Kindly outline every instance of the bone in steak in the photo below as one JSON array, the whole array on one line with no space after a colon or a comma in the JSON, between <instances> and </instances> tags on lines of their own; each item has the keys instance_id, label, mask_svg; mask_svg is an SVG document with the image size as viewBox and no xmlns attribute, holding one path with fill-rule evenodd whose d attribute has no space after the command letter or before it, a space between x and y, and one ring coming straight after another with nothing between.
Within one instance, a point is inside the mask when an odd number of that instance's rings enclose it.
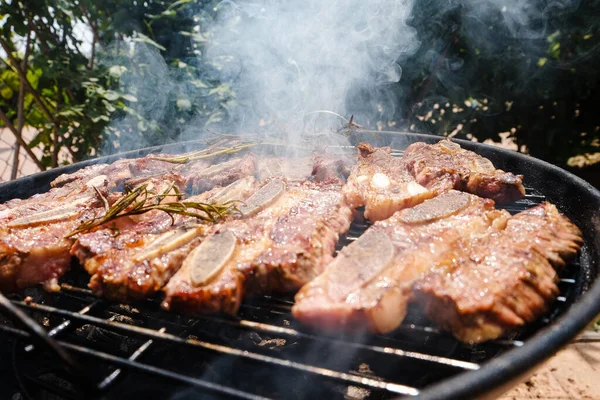
<instances>
[{"instance_id":1,"label":"bone in steak","mask_svg":"<svg viewBox=\"0 0 600 400\"><path fill-rule=\"evenodd\" d=\"M557 277L553 267L559 268L565 265L565 261L574 256L582 243L581 232L565 217L560 214L554 205L544 203L511 217L504 230L473 240L461 239L438 260L438 268L415 283L414 290L416 299L431 319L464 342L479 342L496 338L511 330L537 319L555 299L559 292L556 285Z\"/></svg>"},{"instance_id":2,"label":"bone in steak","mask_svg":"<svg viewBox=\"0 0 600 400\"><path fill-rule=\"evenodd\" d=\"M81 221L96 217L104 212L103 205L95 190L98 190L104 197L109 195L108 182L104 179L96 180L92 178L86 182L71 182L42 194L36 195L26 200L12 200L4 204L0 214L0 289L8 291L31 286L41 283L49 290L58 290L57 279L69 269L71 261L69 251L73 240L64 237L79 225Z\"/></svg>"},{"instance_id":3,"label":"bone in steak","mask_svg":"<svg viewBox=\"0 0 600 400\"><path fill-rule=\"evenodd\" d=\"M183 177L176 173L164 172L171 164L146 157L132 160L119 160L109 165L95 165L87 167L72 174L61 175L51 183L51 190L24 200L17 199L9 201L0 206L0 273L0 287L11 290L43 283L50 290L58 290L57 279L68 270L71 261L69 251L74 239L65 237L82 222L104 214L104 205L98 195L97 190L110 201L119 197L118 191L124 183L136 176L152 174L162 170L161 179L183 182Z\"/></svg>"},{"instance_id":4,"label":"bone in steak","mask_svg":"<svg viewBox=\"0 0 600 400\"><path fill-rule=\"evenodd\" d=\"M187 184L188 192L195 194L201 193L216 187L224 187L244 177L254 175L256 171L256 160L254 154L248 154L239 158L236 157L229 160L218 163L212 163L201 161L188 165L183 168L182 173L187 179Z\"/></svg>"},{"instance_id":5,"label":"bone in steak","mask_svg":"<svg viewBox=\"0 0 600 400\"><path fill-rule=\"evenodd\" d=\"M488 231L502 228L509 215L506 211L495 210L493 201L457 191L450 191L411 208L398 212L388 219L376 222L357 240L344 248L322 274L303 287L296 296L296 303L292 309L294 316L303 323L325 330L368 330L376 332L388 332L396 328L405 317L407 304L411 297L411 284L437 262L438 255L449 250L459 238L480 235Z\"/></svg>"},{"instance_id":6,"label":"bone in steak","mask_svg":"<svg viewBox=\"0 0 600 400\"><path fill-rule=\"evenodd\" d=\"M200 239L215 227L211 224L202 225L193 217L176 215L172 218L164 211L154 210L138 216L118 218L113 225L84 234L80 234L71 251L92 276L89 286L96 294L109 298L124 301L141 299L158 291L179 268L183 260L192 248L199 243ZM187 201L206 202L237 200L245 200L247 196L255 190L257 182L253 177L245 177L224 188L215 188L208 192L186 199ZM162 181L156 185L169 186L169 181Z\"/></svg>"},{"instance_id":7,"label":"bone in steak","mask_svg":"<svg viewBox=\"0 0 600 400\"><path fill-rule=\"evenodd\" d=\"M376 221L388 218L396 211L419 204L426 199L433 197L435 193L420 185L408 172L400 159L392 157L390 147L376 148L367 143L362 143L357 146L359 151L358 162L353 168L344 189L344 193L350 205L354 207L365 206L365 217L371 221Z\"/></svg>"},{"instance_id":8,"label":"bone in steak","mask_svg":"<svg viewBox=\"0 0 600 400\"><path fill-rule=\"evenodd\" d=\"M109 164L99 164L88 166L70 174L62 174L50 183L52 187L57 188L69 184L73 185L75 182L84 183L92 179L99 180L103 178L109 182L111 189L120 189L123 184L133 184L138 183L129 180L137 180L167 173L175 173L181 170L181 166L156 159L154 154L145 157L134 159L121 159ZM168 155L161 155L167 158Z\"/></svg>"},{"instance_id":9,"label":"bone in steak","mask_svg":"<svg viewBox=\"0 0 600 400\"><path fill-rule=\"evenodd\" d=\"M277 291L283 292L295 290L317 275L331 259L340 235L348 229L352 219L353 210L347 205L341 192L339 181L293 183L274 178L252 197L247 200L246 217L224 223L219 227L216 235L209 237L194 251L190 254L179 271L164 288L166 295L163 308L181 310L191 313L236 313L244 295ZM255 214L257 205L262 204L265 200L271 203ZM208 252L216 253L214 258L208 261L202 256ZM218 245L224 242L228 245Z\"/></svg>"},{"instance_id":10,"label":"bone in steak","mask_svg":"<svg viewBox=\"0 0 600 400\"><path fill-rule=\"evenodd\" d=\"M458 144L446 139L432 145L420 142L411 144L404 152L402 159L407 168L420 184L437 193L443 192L452 189L466 191L480 196L494 199L497 203L506 203L521 198L526 194L522 182L522 177L495 168L489 160L471 151L463 149Z\"/></svg>"}]
</instances>

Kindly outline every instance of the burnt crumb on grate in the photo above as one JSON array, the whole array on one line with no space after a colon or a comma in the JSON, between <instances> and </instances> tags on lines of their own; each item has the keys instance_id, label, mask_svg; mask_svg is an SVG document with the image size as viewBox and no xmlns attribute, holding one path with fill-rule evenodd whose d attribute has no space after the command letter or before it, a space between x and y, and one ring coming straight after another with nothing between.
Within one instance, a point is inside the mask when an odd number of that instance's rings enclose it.
<instances>
[{"instance_id":1,"label":"burnt crumb on grate","mask_svg":"<svg viewBox=\"0 0 600 400\"><path fill-rule=\"evenodd\" d=\"M100 327L95 326L91 324L85 324L76 330L76 334L83 337L91 342L105 346L117 348L124 353L129 353L139 346L140 341L126 335ZM107 319L112 322L116 322L131 325L136 325L136 322L132 318L125 316L116 314Z\"/></svg>"}]
</instances>

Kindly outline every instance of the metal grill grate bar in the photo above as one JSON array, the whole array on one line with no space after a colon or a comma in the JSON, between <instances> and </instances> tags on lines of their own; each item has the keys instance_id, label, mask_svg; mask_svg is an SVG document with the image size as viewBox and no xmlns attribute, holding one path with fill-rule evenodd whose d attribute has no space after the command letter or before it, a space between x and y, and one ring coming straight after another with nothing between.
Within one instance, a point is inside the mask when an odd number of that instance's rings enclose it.
<instances>
[{"instance_id":1,"label":"metal grill grate bar","mask_svg":"<svg viewBox=\"0 0 600 400\"><path fill-rule=\"evenodd\" d=\"M233 321L212 316L211 320L223 323L262 331L270 333L280 334L292 337L338 344L353 348L372 351L378 353L417 359L434 363L442 364L467 370L475 370L479 369L479 364L454 359L415 352L389 347L367 345L324 337L304 333L293 329L275 326L268 324L245 320Z\"/></svg>"},{"instance_id":2,"label":"metal grill grate bar","mask_svg":"<svg viewBox=\"0 0 600 400\"><path fill-rule=\"evenodd\" d=\"M138 362L81 346L62 341L56 341L60 346L73 352L116 364L126 368L147 372L173 380L182 382L204 389L214 392L228 395L234 397L252 400L269 400L269 398L255 395L203 380L179 374L160 368ZM31 339L31 335L27 332L16 328L0 325L0 331L4 331L18 337L25 339Z\"/></svg>"},{"instance_id":3,"label":"metal grill grate bar","mask_svg":"<svg viewBox=\"0 0 600 400\"><path fill-rule=\"evenodd\" d=\"M102 381L98 385L98 389L103 390L107 388L118 378L122 371L120 368L114 371ZM148 340L137 349L135 351L128 359L131 361L136 361L152 344L154 340ZM163 333L166 331L165 327L158 330L159 333Z\"/></svg>"},{"instance_id":4,"label":"metal grill grate bar","mask_svg":"<svg viewBox=\"0 0 600 400\"><path fill-rule=\"evenodd\" d=\"M46 306L42 304L28 304L18 301L13 301L15 305L28 309L42 311L92 324L96 326L120 331L129 334L148 337L161 341L192 346L213 352L235 356L244 359L266 363L280 367L288 368L346 382L376 389L385 390L392 393L415 396L420 392L415 388L403 385L370 378L356 376L351 374L305 364L237 349L231 347L194 339L184 339L168 333L155 331L151 329L129 325L118 322L109 322L89 315L77 314L67 311ZM94 354L95 350L86 349L86 354ZM127 360L130 364L132 361Z\"/></svg>"},{"instance_id":5,"label":"metal grill grate bar","mask_svg":"<svg viewBox=\"0 0 600 400\"><path fill-rule=\"evenodd\" d=\"M281 334L286 336L331 343L342 344L351 347L401 357L412 358L468 370L476 370L480 368L478 364L450 358L437 356L424 353L404 350L387 346L373 346L313 335L302 332L292 329L264 323L255 322L243 319L237 319L233 320L222 318L215 316L201 316L197 319L224 323L236 327L244 329L254 329L269 333ZM398 329L408 328L412 330L420 330L432 334L442 335L443 333L436 328L430 327L412 325L401 325ZM263 296L269 300L280 303L276 307L286 310L288 314L293 302L281 299L271 296ZM78 293L93 295L90 289L77 288ZM69 315L70 312L56 309L63 315ZM260 308L249 304L241 305L245 307ZM69 285L65 290L69 290L73 287ZM274 307L271 302L267 307Z\"/></svg>"}]
</instances>

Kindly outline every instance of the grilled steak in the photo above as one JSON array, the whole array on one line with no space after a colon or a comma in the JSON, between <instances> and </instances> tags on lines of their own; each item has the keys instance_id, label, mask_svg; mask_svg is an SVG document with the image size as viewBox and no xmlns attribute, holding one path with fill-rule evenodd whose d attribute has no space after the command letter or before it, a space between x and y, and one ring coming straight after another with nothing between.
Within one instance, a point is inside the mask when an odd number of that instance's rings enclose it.
<instances>
[{"instance_id":1,"label":"grilled steak","mask_svg":"<svg viewBox=\"0 0 600 400\"><path fill-rule=\"evenodd\" d=\"M108 183L105 179L97 180L91 179L82 184L78 182L67 184L26 200L13 200L5 203L0 214L0 290L9 291L42 283L49 290L58 290L57 279L68 270L70 263L69 251L73 240L65 237L83 221L98 216L104 212L103 204L96 191L100 192L104 196L109 196Z\"/></svg>"},{"instance_id":2,"label":"grilled steak","mask_svg":"<svg viewBox=\"0 0 600 400\"><path fill-rule=\"evenodd\" d=\"M155 210L135 217L126 217L116 220L115 225L80 235L71 252L92 276L89 287L96 293L108 298L120 300L139 300L159 290L179 268L183 260L192 248L199 243L201 237L214 229L212 224L202 225L195 218L177 215L173 219L163 211ZM186 199L187 201L206 202L225 202L233 199L243 200L256 189L256 180L252 177L246 177L224 188L215 188L208 192ZM167 187L169 183L165 181L163 185Z\"/></svg>"},{"instance_id":3,"label":"grilled steak","mask_svg":"<svg viewBox=\"0 0 600 400\"><path fill-rule=\"evenodd\" d=\"M169 282L164 289L166 296L163 307L169 309L183 310L189 313L236 313L244 295L272 291L288 291L295 290L321 272L325 264L330 261L340 234L349 228L353 211L345 202L338 181L317 183L305 182L301 184L283 181L275 178L248 200L247 212L245 217L222 224L215 235L208 238L188 257L179 271ZM256 205L268 201L265 208L253 216ZM214 254L210 260L206 260L206 254Z\"/></svg>"},{"instance_id":4,"label":"grilled steak","mask_svg":"<svg viewBox=\"0 0 600 400\"><path fill-rule=\"evenodd\" d=\"M334 181L342 177L347 177L348 173L346 160L332 155L316 152L312 156L283 158L277 157L268 157L261 159L258 163L258 176L261 181L267 179L277 177L283 177L288 181L301 181L309 179L319 182Z\"/></svg>"},{"instance_id":5,"label":"grilled steak","mask_svg":"<svg viewBox=\"0 0 600 400\"><path fill-rule=\"evenodd\" d=\"M51 182L51 186L55 188L61 187L68 184L73 185L77 182L81 183L86 182L93 178L100 180L104 177L109 183L112 188L120 188L124 184L135 184L143 178L147 179L153 176L161 174L177 172L183 168L171 163L155 159L153 154L145 157L134 159L121 159L109 164L99 164L88 166L70 174L65 174L58 176L55 180Z\"/></svg>"},{"instance_id":6,"label":"grilled steak","mask_svg":"<svg viewBox=\"0 0 600 400\"><path fill-rule=\"evenodd\" d=\"M391 156L391 151L390 147L374 148L365 142L358 145L359 153L358 164L354 166L344 188L344 193L350 205L354 207L365 206L365 217L372 221L382 220L388 218L396 211L419 204L426 199L433 197L435 193L420 185L408 172L400 159Z\"/></svg>"},{"instance_id":7,"label":"grilled steak","mask_svg":"<svg viewBox=\"0 0 600 400\"><path fill-rule=\"evenodd\" d=\"M452 189L466 191L480 196L494 199L498 203L506 203L523 197L525 192L522 182L522 177L495 168L489 160L473 152L463 149L458 144L446 139L432 145L420 142L412 144L407 148L403 155L402 160L406 167L420 184L437 193L443 192Z\"/></svg>"},{"instance_id":8,"label":"grilled steak","mask_svg":"<svg viewBox=\"0 0 600 400\"><path fill-rule=\"evenodd\" d=\"M416 299L431 319L463 341L468 342L479 342L496 338L507 332L539 317L555 299L559 292L556 284L557 276L554 269L564 266L566 261L577 253L582 243L581 232L558 212L554 205L544 203L538 206L520 213L510 219L505 229L474 240L460 239L456 245L440 258L437 269L415 283L414 290Z\"/></svg>"},{"instance_id":9,"label":"grilled steak","mask_svg":"<svg viewBox=\"0 0 600 400\"><path fill-rule=\"evenodd\" d=\"M402 321L406 313L406 308L411 296L411 284L436 263L439 256L451 249L459 238L481 235L488 231L502 228L508 217L508 212L495 210L493 201L457 191L450 191L414 207L400 211L387 220L376 222L357 240L344 248L322 274L303 287L296 296L296 303L292 309L294 316L302 322L324 330L368 330L376 332L387 332L396 328Z\"/></svg>"},{"instance_id":10,"label":"grilled steak","mask_svg":"<svg viewBox=\"0 0 600 400\"><path fill-rule=\"evenodd\" d=\"M183 169L182 173L187 179L187 183L188 191L193 194L198 194L216 187L224 187L244 177L254 175L256 171L256 162L254 154L249 154L239 158L235 158L216 164L210 164L201 161L191 164Z\"/></svg>"}]
</instances>

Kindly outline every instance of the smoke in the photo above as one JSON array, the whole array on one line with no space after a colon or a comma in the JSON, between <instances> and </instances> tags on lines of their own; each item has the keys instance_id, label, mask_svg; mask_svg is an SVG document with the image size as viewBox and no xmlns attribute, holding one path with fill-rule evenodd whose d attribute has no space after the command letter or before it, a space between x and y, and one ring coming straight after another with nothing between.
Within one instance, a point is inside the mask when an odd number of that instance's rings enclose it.
<instances>
[{"instance_id":1,"label":"smoke","mask_svg":"<svg viewBox=\"0 0 600 400\"><path fill-rule=\"evenodd\" d=\"M419 45L415 29L409 26L413 4L413 0L362 0L327 1L315 0L282 2L269 0L251 1L237 1L219 3L216 23L204 56L212 64L223 65L218 72L219 81L230 82L238 103L233 119L241 130L258 125L268 125L293 139L303 130L321 131L339 128L343 120L326 111L348 118L353 114L359 122L368 120L375 113L384 113L383 106L393 107L394 103L386 93L390 85L399 81L402 74L401 61L416 51Z\"/></svg>"},{"instance_id":2,"label":"smoke","mask_svg":"<svg viewBox=\"0 0 600 400\"><path fill-rule=\"evenodd\" d=\"M224 0L210 10L197 10L193 35L203 36L188 59L165 62L158 48L144 40L143 35L134 38L125 72L121 77L121 92L133 95L138 101L128 105L133 111L113 122L111 129L117 137L109 141L105 153L182 140L200 139L209 129L229 133L252 133L263 131L294 143L301 135L329 133L338 129L353 115L355 122L369 129L400 129L406 121L418 122L414 130L433 133L454 132L457 120L466 126L479 117L495 117L506 110L505 99L509 95L511 101L541 79L538 61L547 57L548 37L556 31L556 20L578 7L578 2L570 0L422 0L418 3L411 0L344 0L324 1ZM495 74L492 85L483 83L482 74ZM123 61L108 59L107 64ZM468 107L462 103L472 97Z\"/></svg>"}]
</instances>

